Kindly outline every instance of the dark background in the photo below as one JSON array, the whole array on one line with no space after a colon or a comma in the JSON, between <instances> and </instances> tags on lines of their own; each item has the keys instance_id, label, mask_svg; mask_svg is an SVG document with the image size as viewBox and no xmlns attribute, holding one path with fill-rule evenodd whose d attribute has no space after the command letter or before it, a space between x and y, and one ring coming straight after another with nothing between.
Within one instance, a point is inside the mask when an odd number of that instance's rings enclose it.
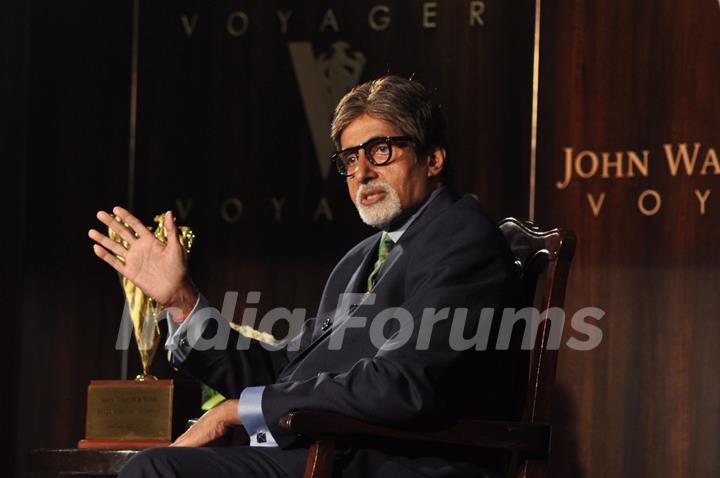
<instances>
[{"instance_id":1,"label":"dark background","mask_svg":"<svg viewBox=\"0 0 720 478\"><path fill-rule=\"evenodd\" d=\"M275 306L315 308L327 274L345 251L369 232L357 218L340 177L322 175L287 43L309 41L317 57L341 40L366 57L359 82L388 72L415 78L434 89L448 116L455 189L476 194L493 217L528 217L533 179L536 222L575 229L580 240L566 302L568 314L591 304L607 312L597 324L605 333L600 347L587 353L561 348L552 461L557 476L716 476L720 468L716 445L720 441L719 262L715 246L719 238L718 175L669 175L662 145L701 142L700 167L709 147L719 151L720 5L714 0L559 1L542 3L536 175L532 176L530 139L535 4L528 0L487 0L483 27L468 26L469 1L437 1L436 28L423 28L423 1L387 1L392 21L386 31L372 31L366 18L375 2L181 1L140 1L139 18L137 148L133 169L129 162L133 2L7 0L0 18L0 156L4 213L2 235L3 385L1 397L3 475L23 476L29 448L73 446L83 435L86 386L89 380L121 377L121 353L114 348L123 303L116 276L93 256L86 234L97 210L128 203L145 222L181 201L192 206L180 222L192 226L198 237L191 261L192 276L211 301L219 305L226 290L240 292L240 307L247 291L262 291L260 313ZM564 175L564 148L598 152L650 150L648 177L575 179L565 190L554 186ZM637 198L646 189L656 190L663 200L659 213L648 217L638 211ZM250 18L246 34L235 38L225 30L228 14L240 10ZM236 222L223 221L220 211L228 197L242 201L243 211ZM328 8L332 8L340 30L319 29ZM586 194L607 196L597 217L590 208ZM194 34L186 36L180 15L198 16ZM694 190L712 190L702 216ZM293 9L284 35L275 11ZM285 198L282 218L275 220L271 198ZM139 364L131 350L128 374L137 373ZM323 199L333 216L315 212Z\"/></svg>"}]
</instances>

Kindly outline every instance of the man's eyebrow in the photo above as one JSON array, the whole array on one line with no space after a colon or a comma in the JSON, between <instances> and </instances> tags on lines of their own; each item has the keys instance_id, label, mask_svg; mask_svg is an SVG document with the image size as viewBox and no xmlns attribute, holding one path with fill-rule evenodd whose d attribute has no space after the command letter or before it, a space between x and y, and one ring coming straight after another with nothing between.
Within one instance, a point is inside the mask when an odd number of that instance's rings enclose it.
<instances>
[{"instance_id":1,"label":"man's eyebrow","mask_svg":"<svg viewBox=\"0 0 720 478\"><path fill-rule=\"evenodd\" d=\"M382 139L384 139L389 136L385 135L380 135L378 136L374 136L357 145L353 146L350 146L346 148L341 149L341 151L345 151L347 150L359 148L364 145L375 140Z\"/></svg>"}]
</instances>

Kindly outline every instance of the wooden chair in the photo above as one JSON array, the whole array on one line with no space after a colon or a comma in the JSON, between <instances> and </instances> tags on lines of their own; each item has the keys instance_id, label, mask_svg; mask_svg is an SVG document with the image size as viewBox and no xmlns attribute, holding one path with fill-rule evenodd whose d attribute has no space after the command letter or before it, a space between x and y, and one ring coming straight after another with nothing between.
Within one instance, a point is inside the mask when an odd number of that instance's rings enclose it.
<instances>
[{"instance_id":1,"label":"wooden chair","mask_svg":"<svg viewBox=\"0 0 720 478\"><path fill-rule=\"evenodd\" d=\"M433 427L433 431L419 432L371 424L333 413L304 410L294 411L282 419L280 425L296 434L308 437L311 441L304 478L329 478L332 474L336 437L361 436L506 450L512 452L514 464L509 476L538 478L546 476L551 434L552 393L554 385L558 351L546 348L550 332L550 320L544 320L539 327L530 360L529 377L522 421L510 422L471 420L457 420ZM522 280L524 306L534 305L544 314L550 307L562 307L570 265L574 253L576 240L573 231L558 229L543 231L531 223L524 223L512 217L500 222L499 226L509 243Z\"/></svg>"}]
</instances>

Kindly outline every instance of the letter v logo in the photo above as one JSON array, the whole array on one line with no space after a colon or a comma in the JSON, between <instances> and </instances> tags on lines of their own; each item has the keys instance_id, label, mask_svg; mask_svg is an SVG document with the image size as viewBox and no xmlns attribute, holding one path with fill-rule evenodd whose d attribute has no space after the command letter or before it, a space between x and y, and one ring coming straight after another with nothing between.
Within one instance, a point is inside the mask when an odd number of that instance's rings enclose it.
<instances>
[{"instance_id":1,"label":"letter v logo","mask_svg":"<svg viewBox=\"0 0 720 478\"><path fill-rule=\"evenodd\" d=\"M310 42L289 42L288 46L294 69L299 85L307 120L311 133L318 165L323 179L327 179L330 168L330 158L335 148L329 136L330 125L335 106L345 93L358 83L365 61L365 56L360 52L349 53L349 44L343 41L337 41L331 45L331 54L322 53L316 57Z\"/></svg>"}]
</instances>

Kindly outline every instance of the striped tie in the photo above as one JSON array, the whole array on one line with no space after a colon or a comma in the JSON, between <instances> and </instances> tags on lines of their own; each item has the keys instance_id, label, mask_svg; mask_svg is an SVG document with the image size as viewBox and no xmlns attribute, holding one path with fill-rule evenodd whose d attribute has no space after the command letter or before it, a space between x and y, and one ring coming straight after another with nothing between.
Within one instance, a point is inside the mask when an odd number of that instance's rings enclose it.
<instances>
[{"instance_id":1,"label":"striped tie","mask_svg":"<svg viewBox=\"0 0 720 478\"><path fill-rule=\"evenodd\" d=\"M367 281L367 292L370 292L373 288L375 284L377 275L388 256L390 251L395 244L388 234L384 232L380 241L378 251L378 257L373 270L370 274Z\"/></svg>"}]
</instances>

